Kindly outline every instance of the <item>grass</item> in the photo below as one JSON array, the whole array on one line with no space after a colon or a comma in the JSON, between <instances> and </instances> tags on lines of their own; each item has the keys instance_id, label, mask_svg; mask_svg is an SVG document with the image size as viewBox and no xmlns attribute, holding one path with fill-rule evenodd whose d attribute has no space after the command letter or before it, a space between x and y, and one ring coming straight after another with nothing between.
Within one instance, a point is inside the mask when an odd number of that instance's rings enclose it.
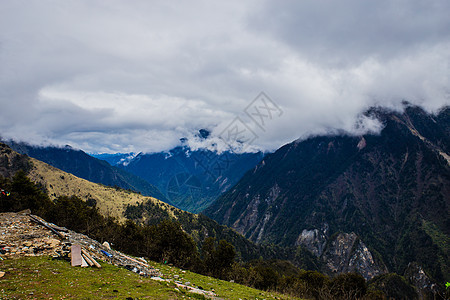
<instances>
[{"instance_id":1,"label":"grass","mask_svg":"<svg viewBox=\"0 0 450 300\"><path fill-rule=\"evenodd\" d=\"M90 268L71 267L69 262L58 260L52 260L48 257L28 257L15 260L6 260L1 262L1 270L7 273L0 280L0 299L7 299L116 299L136 298L151 299L178 299L178 293L172 286L143 278L136 274L121 268L106 264L102 264L102 269Z\"/></svg>"},{"instance_id":2,"label":"grass","mask_svg":"<svg viewBox=\"0 0 450 300\"><path fill-rule=\"evenodd\" d=\"M149 200L156 204L163 210L167 212L171 216L175 218L174 211L178 209L152 197L144 196L138 193L106 186L88 181L53 167L41 161L31 158L30 159L33 165L32 169L28 175L31 181L42 184L47 190L49 195L52 200L60 196L68 196L75 195L84 200L92 199L96 200L97 206L101 214L105 216L109 215L115 217L121 222L126 221L123 213L127 204L135 205Z\"/></svg>"},{"instance_id":3,"label":"grass","mask_svg":"<svg viewBox=\"0 0 450 300\"><path fill-rule=\"evenodd\" d=\"M183 271L178 268L158 264L154 265L172 282L162 282L142 277L125 269L102 263L102 269L90 268L71 267L69 262L60 260L53 260L49 257L27 257L18 259L7 259L0 262L0 271L7 272L0 280L0 299L205 299L202 295L190 293L181 288L177 288L174 282L174 275L179 275L179 280L184 283L190 281L191 285L200 286L207 290L214 290L219 299L293 299L286 296L274 293L265 292L240 285L204 276L187 271Z\"/></svg>"},{"instance_id":4,"label":"grass","mask_svg":"<svg viewBox=\"0 0 450 300\"><path fill-rule=\"evenodd\" d=\"M214 290L218 297L228 299L297 299L292 297L273 292L268 292L255 289L242 285L225 281L184 270L178 268L156 263L152 263L154 267L160 270L165 276L165 278L174 278L174 275L178 275L179 279L182 283L189 282L195 286L199 286L208 291Z\"/></svg>"}]
</instances>

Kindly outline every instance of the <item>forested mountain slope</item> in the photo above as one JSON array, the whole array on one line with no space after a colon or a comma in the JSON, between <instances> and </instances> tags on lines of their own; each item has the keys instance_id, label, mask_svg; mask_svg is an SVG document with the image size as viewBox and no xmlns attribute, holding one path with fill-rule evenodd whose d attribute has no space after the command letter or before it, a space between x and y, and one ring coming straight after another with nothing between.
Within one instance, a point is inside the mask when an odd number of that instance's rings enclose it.
<instances>
[{"instance_id":1,"label":"forested mountain slope","mask_svg":"<svg viewBox=\"0 0 450 300\"><path fill-rule=\"evenodd\" d=\"M368 134L360 137L342 135L313 137L303 141L295 141L266 156L261 163L248 173L231 189L205 210L206 214L221 223L230 226L257 243L273 243L283 245L304 245L321 258L331 254L326 251L340 233L354 233L389 270L403 274L409 263L417 262L437 280L449 279L450 189L450 131L450 108L445 108L436 115L428 114L420 108L409 106L402 112L394 112L379 108L370 109L367 114L377 118L384 124L384 128L379 135Z\"/></svg>"}]
</instances>

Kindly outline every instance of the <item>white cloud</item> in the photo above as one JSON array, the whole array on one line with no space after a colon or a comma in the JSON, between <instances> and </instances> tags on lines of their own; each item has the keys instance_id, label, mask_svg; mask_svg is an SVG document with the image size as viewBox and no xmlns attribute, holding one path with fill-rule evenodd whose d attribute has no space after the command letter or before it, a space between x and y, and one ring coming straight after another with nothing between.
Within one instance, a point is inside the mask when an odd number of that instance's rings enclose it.
<instances>
[{"instance_id":1,"label":"white cloud","mask_svg":"<svg viewBox=\"0 0 450 300\"><path fill-rule=\"evenodd\" d=\"M181 137L188 137L201 128L211 129L216 136L238 115L257 135L254 146L272 150L299 137L339 130L360 133L355 127L360 113L372 105L382 105L398 109L404 99L433 111L449 103L450 71L450 4L446 1L381 1L370 3L353 0L339 1L229 1L225 2L197 1L178 3L163 1L98 1L0 1L0 136L38 143L69 144L90 152L130 152L166 150L178 144ZM283 115L270 121L262 131L242 111L261 91L265 91L283 110ZM367 130L376 128L376 124L366 119L363 123ZM204 142L191 141L193 148Z\"/></svg>"}]
</instances>

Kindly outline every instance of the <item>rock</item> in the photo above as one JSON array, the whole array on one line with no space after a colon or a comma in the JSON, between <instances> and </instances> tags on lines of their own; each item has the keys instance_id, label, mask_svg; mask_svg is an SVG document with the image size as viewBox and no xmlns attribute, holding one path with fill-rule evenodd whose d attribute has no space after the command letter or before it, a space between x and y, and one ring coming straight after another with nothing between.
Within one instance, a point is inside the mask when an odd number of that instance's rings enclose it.
<instances>
[{"instance_id":1,"label":"rock","mask_svg":"<svg viewBox=\"0 0 450 300\"><path fill-rule=\"evenodd\" d=\"M55 238L50 238L50 239L46 241L46 245L47 244L52 248L56 248L61 243L60 240L54 239Z\"/></svg>"},{"instance_id":2,"label":"rock","mask_svg":"<svg viewBox=\"0 0 450 300\"><path fill-rule=\"evenodd\" d=\"M430 278L425 272L421 266L415 262L410 262L405 271L404 277L415 287L419 294L419 299L435 299L436 294L443 293L436 284L433 283Z\"/></svg>"},{"instance_id":3,"label":"rock","mask_svg":"<svg viewBox=\"0 0 450 300\"><path fill-rule=\"evenodd\" d=\"M34 244L30 241L24 241L23 244L23 246L29 247L33 245Z\"/></svg>"},{"instance_id":4,"label":"rock","mask_svg":"<svg viewBox=\"0 0 450 300\"><path fill-rule=\"evenodd\" d=\"M165 280L158 276L154 276L150 278L153 280L160 281L165 281Z\"/></svg>"},{"instance_id":5,"label":"rock","mask_svg":"<svg viewBox=\"0 0 450 300\"><path fill-rule=\"evenodd\" d=\"M111 250L110 244L106 241L102 244L104 247L105 247L109 250Z\"/></svg>"},{"instance_id":6,"label":"rock","mask_svg":"<svg viewBox=\"0 0 450 300\"><path fill-rule=\"evenodd\" d=\"M304 247L317 257L321 259L325 263L327 270L323 271L332 274L351 272L360 273L367 281L377 275L387 273L387 267L381 262L375 261L373 255L359 237L354 233L340 233L329 241L328 234L329 227L327 223L323 223L320 229L304 229L297 239L296 244Z\"/></svg>"},{"instance_id":7,"label":"rock","mask_svg":"<svg viewBox=\"0 0 450 300\"><path fill-rule=\"evenodd\" d=\"M308 230L304 229L297 239L296 245L301 245L310 251L317 257L321 256L325 248L327 241L328 224L324 223L321 230L316 229Z\"/></svg>"},{"instance_id":8,"label":"rock","mask_svg":"<svg viewBox=\"0 0 450 300\"><path fill-rule=\"evenodd\" d=\"M50 224L36 216L13 213L0 213L0 254L5 257L32 256L50 256L56 259L63 259L70 261L77 258L70 253L72 244L80 245L95 260L104 260L101 250L107 247L85 235ZM132 258L112 249L107 252L109 254L107 263L113 264L122 267L129 266L129 269L143 276L161 276L161 272L154 270L144 259ZM56 229L58 231L62 229L66 230L64 242L56 238L57 234L52 229ZM42 223L34 221L38 218ZM51 229L43 224L50 225Z\"/></svg>"},{"instance_id":9,"label":"rock","mask_svg":"<svg viewBox=\"0 0 450 300\"><path fill-rule=\"evenodd\" d=\"M361 150L366 147L367 143L364 137L361 137L361 139L357 145L357 147L360 151Z\"/></svg>"},{"instance_id":10,"label":"rock","mask_svg":"<svg viewBox=\"0 0 450 300\"><path fill-rule=\"evenodd\" d=\"M381 263L375 261L370 251L355 233L339 233L333 240L329 241L326 249L322 257L328 269L333 274L352 272L356 272L362 275L367 280L368 280L379 274L387 273L387 268Z\"/></svg>"}]
</instances>

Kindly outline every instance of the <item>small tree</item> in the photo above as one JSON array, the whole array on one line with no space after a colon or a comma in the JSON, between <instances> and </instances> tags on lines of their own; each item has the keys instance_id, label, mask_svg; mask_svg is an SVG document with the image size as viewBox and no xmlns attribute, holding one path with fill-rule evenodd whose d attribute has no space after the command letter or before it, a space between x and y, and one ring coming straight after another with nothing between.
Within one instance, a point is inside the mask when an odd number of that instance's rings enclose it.
<instances>
[{"instance_id":1,"label":"small tree","mask_svg":"<svg viewBox=\"0 0 450 300\"><path fill-rule=\"evenodd\" d=\"M52 203L46 193L45 193L27 177L24 171L20 170L15 174L11 180L3 178L2 183L2 188L6 189L11 194L8 196L3 196L0 202L1 208L0 206L1 211L10 211L12 212L26 209L30 209L33 214L37 214L42 216L49 207L52 206Z\"/></svg>"},{"instance_id":2,"label":"small tree","mask_svg":"<svg viewBox=\"0 0 450 300\"><path fill-rule=\"evenodd\" d=\"M220 241L215 251L214 256L215 264L218 272L217 276L224 278L228 275L227 274L231 268L232 264L233 264L236 253L233 245L225 240L220 240Z\"/></svg>"},{"instance_id":3,"label":"small tree","mask_svg":"<svg viewBox=\"0 0 450 300\"><path fill-rule=\"evenodd\" d=\"M233 245L225 240L221 240L217 246L215 246L215 238L211 237L207 237L202 246L202 255L205 267L206 274L222 278L226 278L228 274L232 267L236 253Z\"/></svg>"},{"instance_id":4,"label":"small tree","mask_svg":"<svg viewBox=\"0 0 450 300\"><path fill-rule=\"evenodd\" d=\"M159 223L156 227L155 238L154 240L155 244L156 256L155 258L160 261L169 261L180 267L185 267L189 266L198 254L198 252L194 240L182 229L180 224L166 219Z\"/></svg>"}]
</instances>

